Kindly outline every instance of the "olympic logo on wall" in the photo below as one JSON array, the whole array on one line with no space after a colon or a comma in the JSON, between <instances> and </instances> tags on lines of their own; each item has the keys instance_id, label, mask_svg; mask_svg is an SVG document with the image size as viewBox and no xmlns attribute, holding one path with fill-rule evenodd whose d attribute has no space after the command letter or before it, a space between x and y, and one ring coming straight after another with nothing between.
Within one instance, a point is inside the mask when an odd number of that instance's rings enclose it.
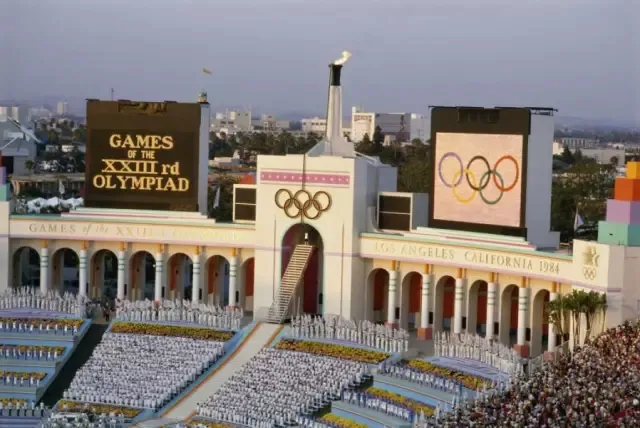
<instances>
[{"instance_id":1,"label":"olympic logo on wall","mask_svg":"<svg viewBox=\"0 0 640 428\"><path fill-rule=\"evenodd\" d=\"M590 267L582 267L583 275L587 280L593 280L597 277L597 272L596 268Z\"/></svg>"},{"instance_id":2,"label":"olympic logo on wall","mask_svg":"<svg viewBox=\"0 0 640 428\"><path fill-rule=\"evenodd\" d=\"M443 185L451 189L453 195L458 202L465 204L472 202L478 195L486 205L495 205L499 203L505 194L513 190L519 182L520 170L520 166L517 160L511 155L506 155L499 158L492 167L486 157L479 155L473 156L465 166L461 158L457 153L451 152L447 152L440 159L438 165L438 176ZM511 183L505 183L505 179L499 169L504 162L512 163L515 168L515 176ZM445 177L442 170L443 162L450 158L458 162L458 168L452 177ZM489 199L485 194L487 189L492 184L500 192L498 196L493 199ZM460 195L459 189L463 184L463 179L471 190L470 196L464 197ZM483 165L486 170L479 176L471 169L475 162Z\"/></svg>"},{"instance_id":3,"label":"olympic logo on wall","mask_svg":"<svg viewBox=\"0 0 640 428\"><path fill-rule=\"evenodd\" d=\"M312 220L319 218L322 213L328 211L331 206L332 202L330 195L324 191L316 191L313 195L308 191L303 189L299 190L294 193L287 189L279 189L275 195L275 203L277 207L283 210L288 217L294 219L303 217Z\"/></svg>"}]
</instances>

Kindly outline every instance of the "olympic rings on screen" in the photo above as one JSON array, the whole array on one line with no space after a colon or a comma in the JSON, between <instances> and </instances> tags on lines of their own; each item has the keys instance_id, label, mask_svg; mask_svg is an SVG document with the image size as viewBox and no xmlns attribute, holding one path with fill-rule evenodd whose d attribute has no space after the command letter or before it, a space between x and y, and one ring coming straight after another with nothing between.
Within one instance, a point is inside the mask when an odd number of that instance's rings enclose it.
<instances>
[{"instance_id":1,"label":"olympic rings on screen","mask_svg":"<svg viewBox=\"0 0 640 428\"><path fill-rule=\"evenodd\" d=\"M471 158L465 167L459 155L453 152L446 152L440 159L438 163L438 175L443 185L452 189L453 196L461 203L467 204L474 200L478 194L483 202L488 205L494 205L498 204L506 192L513 190L519 182L520 168L518 161L512 155L505 155L499 158L495 163L492 168L485 156L477 155ZM497 170L504 161L508 161L512 162L515 168L515 177L512 183L506 186L502 175ZM459 168L454 174L450 183L445 179L442 170L442 163L448 158L452 158L458 161ZM485 191L491 181L500 192L499 196L492 200L488 199L485 195ZM463 175L467 184L472 191L471 195L467 197L461 197L458 189L462 183ZM486 171L481 175L479 181L472 169L472 165L477 162L481 162L486 167Z\"/></svg>"},{"instance_id":2,"label":"olympic rings on screen","mask_svg":"<svg viewBox=\"0 0 640 428\"><path fill-rule=\"evenodd\" d=\"M453 178L453 182L458 182L461 177L463 173L467 176L467 180L471 179L471 181L475 184L473 185L469 184L472 189L472 193L469 197L465 198L460 197L457 190L456 190L458 186L452 186L452 192L455 198L461 203L466 204L470 202L475 199L477 192L478 194L477 186L474 185L477 184L476 177L472 170L467 169L462 172L457 170Z\"/></svg>"},{"instance_id":3,"label":"olympic rings on screen","mask_svg":"<svg viewBox=\"0 0 640 428\"><path fill-rule=\"evenodd\" d=\"M275 195L275 202L277 207L283 210L288 217L294 219L300 217L304 217L311 220L317 219L324 212L328 210L331 206L332 201L330 195L324 191L318 191L313 194L303 189L296 191L294 195L289 189L279 189Z\"/></svg>"}]
</instances>

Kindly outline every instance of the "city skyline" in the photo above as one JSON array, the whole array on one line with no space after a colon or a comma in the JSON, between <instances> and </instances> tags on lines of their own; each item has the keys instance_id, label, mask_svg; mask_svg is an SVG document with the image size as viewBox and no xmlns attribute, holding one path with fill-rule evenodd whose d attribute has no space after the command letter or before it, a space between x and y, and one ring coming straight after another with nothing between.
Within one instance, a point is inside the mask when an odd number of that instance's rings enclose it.
<instances>
[{"instance_id":1,"label":"city skyline","mask_svg":"<svg viewBox=\"0 0 640 428\"><path fill-rule=\"evenodd\" d=\"M560 115L640 123L640 83L636 39L630 18L640 7L624 0L583 2L568 0L560 2L541 1L534 5L508 5L504 0L495 0L478 7L467 0L421 2L404 0L387 5L377 1L313 2L239 0L213 6L200 1L182 1L179 6L140 0L131 6L119 1L84 4L75 0L12 3L5 5L0 27L8 31L8 42L0 46L1 56L14 59L12 66L0 70L0 99L31 99L43 96L108 99L113 87L117 98L191 100L204 87L213 106L252 105L257 110L282 114L299 111L303 114L319 114L326 109L327 64L347 48L355 54L343 76L345 105L362 105L367 111L409 111L426 114L429 105L517 105L550 106L560 110ZM39 28L41 32L19 32L26 28ZM202 73L203 66L214 71L212 76Z\"/></svg>"}]
</instances>

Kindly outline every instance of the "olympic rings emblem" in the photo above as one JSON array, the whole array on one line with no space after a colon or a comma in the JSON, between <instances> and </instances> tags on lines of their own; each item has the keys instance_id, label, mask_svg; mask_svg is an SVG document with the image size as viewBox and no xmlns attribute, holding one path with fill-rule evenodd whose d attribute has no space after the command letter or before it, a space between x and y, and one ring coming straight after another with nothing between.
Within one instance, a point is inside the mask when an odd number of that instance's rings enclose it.
<instances>
[{"instance_id":1,"label":"olympic rings emblem","mask_svg":"<svg viewBox=\"0 0 640 428\"><path fill-rule=\"evenodd\" d=\"M471 158L465 167L460 156L456 153L452 152L447 152L440 159L438 163L438 176L443 185L452 189L453 196L461 203L465 204L469 203L479 196L486 205L497 205L503 197L505 193L509 192L515 188L519 181L520 171L520 167L518 162L512 155L505 155L499 158L492 167L484 156L478 155ZM515 176L512 182L506 185L503 176L498 171L498 169L504 161L511 161L515 168ZM446 180L443 174L442 169L443 162L449 158L453 158L459 165L458 169L454 174L450 183ZM499 196L492 200L487 198L484 191L489 185L491 181L500 192ZM462 185L463 178L472 191L469 197L462 197L459 193L458 188ZM478 178L471 168L475 162L480 162L487 170Z\"/></svg>"},{"instance_id":2,"label":"olympic rings emblem","mask_svg":"<svg viewBox=\"0 0 640 428\"><path fill-rule=\"evenodd\" d=\"M326 211L331 207L332 201L330 195L324 191L317 191L312 195L306 190L301 189L293 193L287 189L279 189L275 195L275 203L277 207L283 210L288 217L294 219L300 217L304 217L311 220L314 220L320 217L321 213Z\"/></svg>"},{"instance_id":3,"label":"olympic rings emblem","mask_svg":"<svg viewBox=\"0 0 640 428\"><path fill-rule=\"evenodd\" d=\"M597 275L597 271L595 268L591 267L583 267L582 269L585 279L590 280L594 280Z\"/></svg>"}]
</instances>

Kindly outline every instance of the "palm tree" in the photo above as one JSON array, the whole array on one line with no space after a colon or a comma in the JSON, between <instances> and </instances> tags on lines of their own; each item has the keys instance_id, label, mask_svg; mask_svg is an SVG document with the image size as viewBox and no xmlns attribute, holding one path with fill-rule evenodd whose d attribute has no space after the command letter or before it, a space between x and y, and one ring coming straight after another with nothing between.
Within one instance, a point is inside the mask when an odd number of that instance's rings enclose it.
<instances>
[{"instance_id":1,"label":"palm tree","mask_svg":"<svg viewBox=\"0 0 640 428\"><path fill-rule=\"evenodd\" d=\"M566 316L565 297L560 294L558 294L555 299L548 302L547 307L548 321L554 325L556 334L560 334L563 338L564 342L565 333L564 329Z\"/></svg>"},{"instance_id":2,"label":"palm tree","mask_svg":"<svg viewBox=\"0 0 640 428\"><path fill-rule=\"evenodd\" d=\"M580 333L582 309L580 299L580 295L578 294L577 290L573 290L571 294L567 295L565 298L565 309L570 312L573 320L573 346L576 347L579 345L579 341Z\"/></svg>"},{"instance_id":3,"label":"palm tree","mask_svg":"<svg viewBox=\"0 0 640 428\"><path fill-rule=\"evenodd\" d=\"M585 342L588 341L593 327L593 322L597 314L602 311L604 306L606 306L606 295L592 291L588 293L581 291L581 301L585 316L586 322L587 334L585 338Z\"/></svg>"}]
</instances>

